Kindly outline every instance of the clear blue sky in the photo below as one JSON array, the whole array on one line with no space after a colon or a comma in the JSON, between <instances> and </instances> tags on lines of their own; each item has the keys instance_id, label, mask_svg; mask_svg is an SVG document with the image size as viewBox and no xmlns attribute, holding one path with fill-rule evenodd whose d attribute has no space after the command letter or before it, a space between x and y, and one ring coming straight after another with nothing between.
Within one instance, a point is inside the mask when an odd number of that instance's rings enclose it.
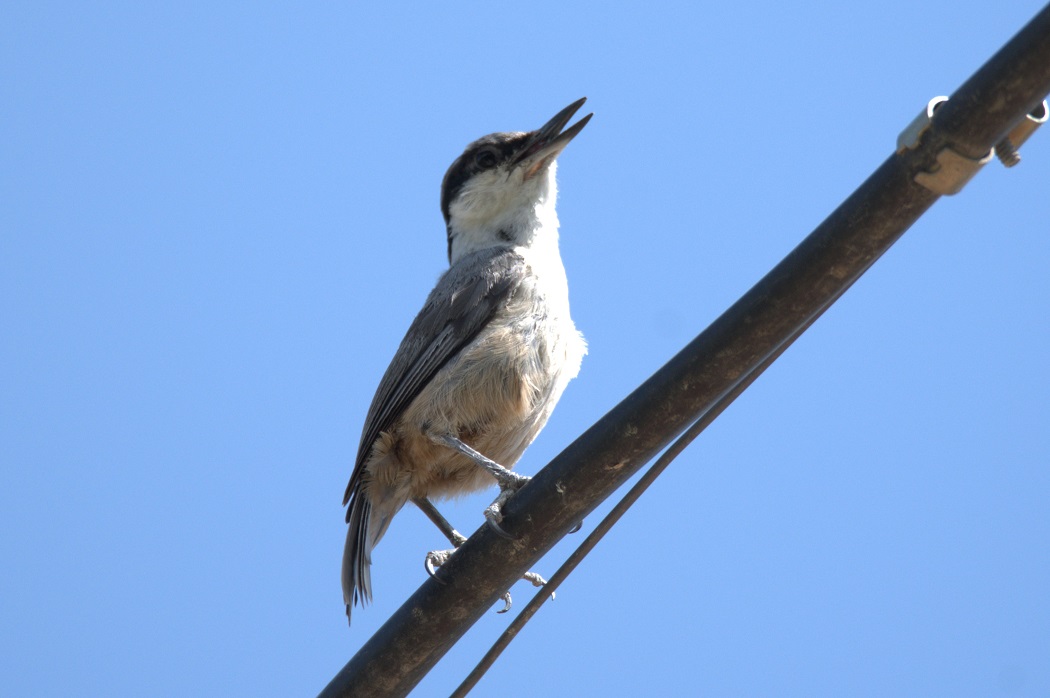
<instances>
[{"instance_id":1,"label":"clear blue sky","mask_svg":"<svg viewBox=\"0 0 1050 698\"><path fill-rule=\"evenodd\" d=\"M584 94L596 117L561 158L559 208L575 318L591 345L581 373L519 468L531 474L683 346L778 261L892 152L897 134L933 95L950 93L1043 6L1041 0L829 3L550 3L7 3L0 13L0 459L0 693L9 696L313 696L423 579L423 554L443 541L418 511L405 509L375 553L375 601L346 628L339 586L343 493L372 391L410 321L447 260L437 192L445 169L466 143L490 131L534 128ZM1033 136L1014 171L990 164L959 196L941 201L676 462L527 628L477 690L477 695L1045 696L1050 693L1050 331L1050 128ZM447 695L510 619L489 612L420 686L418 695ZM444 507L461 531L475 531L491 492ZM549 575L583 536L574 536L536 566ZM532 589L514 587L520 608Z\"/></svg>"}]
</instances>

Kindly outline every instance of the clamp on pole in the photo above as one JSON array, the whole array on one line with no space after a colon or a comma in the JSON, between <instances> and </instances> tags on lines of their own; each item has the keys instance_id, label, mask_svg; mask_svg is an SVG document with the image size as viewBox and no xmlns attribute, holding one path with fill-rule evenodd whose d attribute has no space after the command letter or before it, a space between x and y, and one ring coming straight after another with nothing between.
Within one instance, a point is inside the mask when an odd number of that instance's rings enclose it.
<instances>
[{"instance_id":1,"label":"clamp on pole","mask_svg":"<svg viewBox=\"0 0 1050 698\"><path fill-rule=\"evenodd\" d=\"M936 163L928 170L917 173L913 180L936 194L951 195L958 193L969 181L994 155L994 148L981 158L975 159L960 154L949 146L945 146L936 154ZM930 100L923 111L899 134L897 141L897 153L902 155L905 151L915 149L920 143L923 135L930 127L934 113L939 106L948 101L947 96L939 96Z\"/></svg>"},{"instance_id":2,"label":"clamp on pole","mask_svg":"<svg viewBox=\"0 0 1050 698\"><path fill-rule=\"evenodd\" d=\"M1019 163L1021 158L1017 150L1034 132L1038 127L1047 122L1050 117L1047 100L1043 100L1037 107L1030 112L1000 141L996 144L994 149L997 156L1005 167L1012 167Z\"/></svg>"},{"instance_id":3,"label":"clamp on pole","mask_svg":"<svg viewBox=\"0 0 1050 698\"><path fill-rule=\"evenodd\" d=\"M935 193L943 195L957 194L979 170L996 154L1005 167L1014 167L1021 159L1017 150L1037 128L1050 119L1050 109L1045 99L1020 121L984 156L978 159L968 157L947 146L938 151L935 164L929 169L916 174L914 181ZM938 96L930 100L923 111L899 134L897 141L897 154L919 147L923 134L929 129L934 114L938 107L949 100L947 96Z\"/></svg>"}]
</instances>

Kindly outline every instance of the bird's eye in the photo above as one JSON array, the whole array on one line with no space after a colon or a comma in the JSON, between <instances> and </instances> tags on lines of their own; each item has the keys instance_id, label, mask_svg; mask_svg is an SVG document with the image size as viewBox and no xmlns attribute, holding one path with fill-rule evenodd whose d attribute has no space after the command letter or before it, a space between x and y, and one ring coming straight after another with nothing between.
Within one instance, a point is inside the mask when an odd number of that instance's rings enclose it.
<instances>
[{"instance_id":1,"label":"bird's eye","mask_svg":"<svg viewBox=\"0 0 1050 698\"><path fill-rule=\"evenodd\" d=\"M477 153L475 157L475 164L482 169L489 169L493 167L497 164L497 156L493 151L485 149Z\"/></svg>"}]
</instances>

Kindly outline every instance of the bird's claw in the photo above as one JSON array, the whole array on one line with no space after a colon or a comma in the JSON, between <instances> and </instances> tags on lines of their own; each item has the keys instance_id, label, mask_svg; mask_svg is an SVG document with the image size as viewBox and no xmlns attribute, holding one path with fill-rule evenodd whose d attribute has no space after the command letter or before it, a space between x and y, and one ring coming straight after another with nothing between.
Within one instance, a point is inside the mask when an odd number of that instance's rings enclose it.
<instances>
[{"instance_id":1,"label":"bird's claw","mask_svg":"<svg viewBox=\"0 0 1050 698\"><path fill-rule=\"evenodd\" d=\"M537 573L531 572L526 572L522 578L537 587L545 586L547 582L542 576ZM510 593L506 592L501 598L505 604L504 608L498 611L498 615L508 612L512 606L512 598ZM555 599L555 592L551 592L551 600Z\"/></svg>"},{"instance_id":2,"label":"bird's claw","mask_svg":"<svg viewBox=\"0 0 1050 698\"><path fill-rule=\"evenodd\" d=\"M546 579L537 573L533 572L528 572L523 575L522 579L531 583L535 587L541 587L548 583Z\"/></svg>"},{"instance_id":3,"label":"bird's claw","mask_svg":"<svg viewBox=\"0 0 1050 698\"><path fill-rule=\"evenodd\" d=\"M503 518L502 507L530 478L501 468L502 472L496 476L500 486L500 492L496 499L483 513L488 525L501 537L511 540L516 538L499 526ZM437 569L446 563L456 550L431 551L426 555L424 564L427 574L441 585L448 582L437 576ZM441 528L457 548L465 542L466 538L454 530L442 519L445 525ZM548 584L544 577L534 572L526 572L522 578L537 588ZM507 613L512 607L512 598L509 591L502 595L505 607L496 613ZM426 500L422 500L421 508L426 512L432 507ZM555 596L552 591L551 598Z\"/></svg>"},{"instance_id":4,"label":"bird's claw","mask_svg":"<svg viewBox=\"0 0 1050 698\"><path fill-rule=\"evenodd\" d=\"M446 584L446 581L437 576L437 568L447 562L454 550L429 551L425 558L425 570L430 577L441 584Z\"/></svg>"},{"instance_id":5,"label":"bird's claw","mask_svg":"<svg viewBox=\"0 0 1050 698\"><path fill-rule=\"evenodd\" d=\"M437 582L443 585L448 583L437 575L437 569L447 562L455 550L438 550L429 552L426 556L424 565L427 574ZM521 578L538 588L547 585L547 580L536 572L526 572ZM505 607L497 612L501 614L509 611L512 606L512 598L508 590L502 597ZM551 598L555 599L555 593L551 592Z\"/></svg>"},{"instance_id":6,"label":"bird's claw","mask_svg":"<svg viewBox=\"0 0 1050 698\"><path fill-rule=\"evenodd\" d=\"M500 536L509 540L515 540L515 536L511 535L502 528L499 523L502 519L502 515L499 508L495 503L485 510L484 515L487 523L492 530Z\"/></svg>"},{"instance_id":7,"label":"bird's claw","mask_svg":"<svg viewBox=\"0 0 1050 698\"><path fill-rule=\"evenodd\" d=\"M536 572L528 572L523 575L522 579L530 583L537 588L545 586L547 584L547 580ZM552 601L555 597L555 592L551 591L551 597Z\"/></svg>"},{"instance_id":8,"label":"bird's claw","mask_svg":"<svg viewBox=\"0 0 1050 698\"><path fill-rule=\"evenodd\" d=\"M500 536L513 541L516 537L508 533L499 525L503 520L502 509L503 505L524 485L532 478L509 471L505 471L507 479L499 481L500 491L497 497L484 513L485 518L490 527Z\"/></svg>"},{"instance_id":9,"label":"bird's claw","mask_svg":"<svg viewBox=\"0 0 1050 698\"><path fill-rule=\"evenodd\" d=\"M536 587L544 587L547 583L544 577L534 572L528 572L523 575L522 579L529 582ZM505 607L497 612L499 615L507 612L512 608L512 598L509 591L502 595L501 599L505 602ZM555 593L551 591L551 599L555 599Z\"/></svg>"}]
</instances>

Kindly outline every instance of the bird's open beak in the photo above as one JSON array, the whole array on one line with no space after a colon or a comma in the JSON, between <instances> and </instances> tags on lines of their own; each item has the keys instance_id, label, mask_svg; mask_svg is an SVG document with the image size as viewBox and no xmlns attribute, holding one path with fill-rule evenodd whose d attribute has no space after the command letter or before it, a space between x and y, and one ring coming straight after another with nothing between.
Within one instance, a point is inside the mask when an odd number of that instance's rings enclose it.
<instances>
[{"instance_id":1,"label":"bird's open beak","mask_svg":"<svg viewBox=\"0 0 1050 698\"><path fill-rule=\"evenodd\" d=\"M561 130L586 101L585 96L562 110L538 130L533 133L527 146L514 162L515 166L525 166L524 178L529 179L542 170L554 160L574 137L583 129L593 115L589 113L571 127L564 131Z\"/></svg>"}]
</instances>

